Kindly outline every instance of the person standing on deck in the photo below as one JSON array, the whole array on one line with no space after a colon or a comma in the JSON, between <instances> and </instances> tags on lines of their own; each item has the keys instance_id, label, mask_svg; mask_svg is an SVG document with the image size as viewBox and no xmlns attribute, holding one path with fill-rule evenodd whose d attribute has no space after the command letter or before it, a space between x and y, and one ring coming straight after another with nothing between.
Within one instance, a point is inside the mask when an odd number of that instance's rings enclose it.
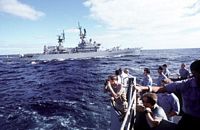
<instances>
[{"instance_id":1,"label":"person standing on deck","mask_svg":"<svg viewBox=\"0 0 200 130\"><path fill-rule=\"evenodd\" d=\"M145 86L149 87L149 91L151 91L151 89L153 82L151 75L150 77L150 72L149 68L144 68L143 76L144 74L144 76L142 80L139 85L139 86L142 85L140 86ZM141 97L143 93L142 92L138 95L138 97L139 95L138 100L140 100L140 96Z\"/></svg>"},{"instance_id":2,"label":"person standing on deck","mask_svg":"<svg viewBox=\"0 0 200 130\"><path fill-rule=\"evenodd\" d=\"M168 68L167 64L163 64L162 66L163 70L163 74L167 77L169 77L170 73L169 69Z\"/></svg>"},{"instance_id":3,"label":"person standing on deck","mask_svg":"<svg viewBox=\"0 0 200 130\"><path fill-rule=\"evenodd\" d=\"M163 82L163 80L167 79L167 76L162 72L164 71L161 65L160 67L159 65L158 72L159 75L156 82L157 86L161 86Z\"/></svg>"},{"instance_id":4,"label":"person standing on deck","mask_svg":"<svg viewBox=\"0 0 200 130\"><path fill-rule=\"evenodd\" d=\"M123 77L122 75L123 79L123 82L122 82L126 92L127 94L128 88L128 81L131 76L129 73L128 67L127 69L126 67L123 71Z\"/></svg>"},{"instance_id":5,"label":"person standing on deck","mask_svg":"<svg viewBox=\"0 0 200 130\"><path fill-rule=\"evenodd\" d=\"M115 75L117 75L118 79L118 83L122 84L123 86L124 84L124 78L128 75L126 74L125 74L123 70L121 69L123 68L118 68L120 69L115 70Z\"/></svg>"},{"instance_id":6,"label":"person standing on deck","mask_svg":"<svg viewBox=\"0 0 200 130\"><path fill-rule=\"evenodd\" d=\"M118 70L115 70L115 75L117 76L118 82L119 83L121 84L122 82L121 74L121 70L120 69L116 69Z\"/></svg>"},{"instance_id":7,"label":"person standing on deck","mask_svg":"<svg viewBox=\"0 0 200 130\"><path fill-rule=\"evenodd\" d=\"M115 73L115 74L118 78L118 83L120 84L124 87L126 92L127 92L128 84L129 77L131 76L129 73L128 67L127 69L126 67L123 71L122 68L120 68L116 70Z\"/></svg>"},{"instance_id":8,"label":"person standing on deck","mask_svg":"<svg viewBox=\"0 0 200 130\"><path fill-rule=\"evenodd\" d=\"M150 72L149 68L144 68L144 72L143 75L144 75L143 79L140 83L140 85L144 86L148 86L151 87L153 83L152 77L150 76Z\"/></svg>"},{"instance_id":9,"label":"person standing on deck","mask_svg":"<svg viewBox=\"0 0 200 130\"><path fill-rule=\"evenodd\" d=\"M190 73L189 72L186 68L186 66L183 62L181 65L181 68L179 69L180 79L183 80L181 79L186 79L190 77Z\"/></svg>"}]
</instances>

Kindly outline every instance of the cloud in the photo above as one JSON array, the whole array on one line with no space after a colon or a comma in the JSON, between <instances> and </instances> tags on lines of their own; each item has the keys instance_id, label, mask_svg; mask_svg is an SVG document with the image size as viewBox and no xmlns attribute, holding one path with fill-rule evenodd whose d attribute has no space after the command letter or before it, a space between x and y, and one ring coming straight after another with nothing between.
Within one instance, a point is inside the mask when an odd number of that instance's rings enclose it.
<instances>
[{"instance_id":1,"label":"cloud","mask_svg":"<svg viewBox=\"0 0 200 130\"><path fill-rule=\"evenodd\" d=\"M121 1L123 0L86 0L85 5L86 6L90 8L91 16L95 19L101 20L103 22L113 27L114 28L142 28L150 26L150 27L160 25L173 24L173 22L177 22L181 20L183 18L184 14L191 13L188 11L192 11L192 9L197 8L197 5L196 0L175 0L177 1L171 0L150 0L152 1L144 0L127 0ZM189 10L188 6L193 4L196 3L195 7Z\"/></svg>"},{"instance_id":2,"label":"cloud","mask_svg":"<svg viewBox=\"0 0 200 130\"><path fill-rule=\"evenodd\" d=\"M200 12L200 0L199 0L195 2L190 6L188 6L188 8L190 11L188 14L188 16L198 15Z\"/></svg>"},{"instance_id":3,"label":"cloud","mask_svg":"<svg viewBox=\"0 0 200 130\"><path fill-rule=\"evenodd\" d=\"M35 10L34 8L26 4L22 3L17 0L0 0L0 12L2 12L17 16L23 18L31 20L36 20L42 16L46 15L43 12Z\"/></svg>"},{"instance_id":4,"label":"cloud","mask_svg":"<svg viewBox=\"0 0 200 130\"><path fill-rule=\"evenodd\" d=\"M89 8L90 12L90 16L94 19L107 26L108 29L113 30L113 33L121 34L121 38L124 37L128 37L125 35L129 35L137 39L142 39L142 42L150 45L149 42L163 42L163 44L169 43L174 44L172 40L176 41L177 39L181 38L180 34L183 33L185 34L185 31L189 30L188 34L189 33L200 33L196 30L193 32L194 28L200 28L200 0L85 0L84 5ZM192 39L192 37L197 36L191 34L189 39ZM124 31L127 34L123 34ZM178 32L179 38L177 35ZM177 37L173 36L176 35Z\"/></svg>"},{"instance_id":5,"label":"cloud","mask_svg":"<svg viewBox=\"0 0 200 130\"><path fill-rule=\"evenodd\" d=\"M175 0L177 1L171 0L150 0L152 1L144 0L91 0L85 0L87 1L83 4L87 7L89 7L90 11L90 16L95 19L100 21L109 26L110 26L115 29L121 29L126 28L139 29L157 27L157 26L175 24L173 23L181 22L182 19L184 19L184 15L191 13L196 13L197 7L197 5L199 10L199 4L195 2L197 1L195 0ZM187 7L194 4L195 3L196 3L193 8L185 8Z\"/></svg>"}]
</instances>

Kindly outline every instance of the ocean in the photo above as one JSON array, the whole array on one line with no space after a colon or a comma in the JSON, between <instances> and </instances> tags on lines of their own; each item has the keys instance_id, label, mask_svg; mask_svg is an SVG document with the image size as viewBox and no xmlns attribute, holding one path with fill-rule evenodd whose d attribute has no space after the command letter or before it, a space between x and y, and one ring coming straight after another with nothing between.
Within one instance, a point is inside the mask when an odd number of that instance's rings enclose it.
<instances>
[{"instance_id":1,"label":"ocean","mask_svg":"<svg viewBox=\"0 0 200 130\"><path fill-rule=\"evenodd\" d=\"M142 79L143 73L143 69L146 67L150 68L153 79L157 79L157 69L159 65L166 64L168 65L168 69L175 75L180 67L181 63L186 63L188 70L191 63L195 60L200 58L200 48L196 48L192 49L176 49L154 50L142 50L141 55L137 56L131 56L133 55L111 57L84 59L78 59L59 61L37 61L33 62L28 60L25 60L15 56L0 56L0 129L3 130L110 130L110 121L111 117L110 110L110 99L108 94L103 91L105 79L117 69L122 68L129 68L130 74L137 77L138 82Z\"/></svg>"}]
</instances>

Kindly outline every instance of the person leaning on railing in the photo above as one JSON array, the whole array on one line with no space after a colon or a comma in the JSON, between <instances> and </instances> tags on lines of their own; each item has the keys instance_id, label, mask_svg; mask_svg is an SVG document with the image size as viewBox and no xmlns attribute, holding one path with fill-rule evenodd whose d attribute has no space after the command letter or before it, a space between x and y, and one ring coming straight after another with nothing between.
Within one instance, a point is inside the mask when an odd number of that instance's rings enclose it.
<instances>
[{"instance_id":1,"label":"person leaning on railing","mask_svg":"<svg viewBox=\"0 0 200 130\"><path fill-rule=\"evenodd\" d=\"M142 129L143 130L149 130L154 129L159 126L162 120L167 120L167 116L162 107L160 107L157 103L157 95L155 93L147 92L142 95L142 104L138 104L137 107L137 111L140 112L137 118L136 119L135 129L138 130Z\"/></svg>"},{"instance_id":2,"label":"person leaning on railing","mask_svg":"<svg viewBox=\"0 0 200 130\"><path fill-rule=\"evenodd\" d=\"M176 93L180 93L182 97L183 106L182 107L184 113L181 119L178 123L178 125L177 130L181 130L186 129L186 130L193 129L199 130L200 128L200 86L200 60L195 60L195 61L191 63L190 68L191 72L193 75L193 77L188 79L170 83L165 86L153 86L152 89L153 92L165 92L172 93L172 92ZM148 90L148 87L136 87L138 86L134 87L139 91L143 91Z\"/></svg>"},{"instance_id":3,"label":"person leaning on railing","mask_svg":"<svg viewBox=\"0 0 200 130\"><path fill-rule=\"evenodd\" d=\"M120 111L120 112L122 115L123 117L127 111L128 105L128 103L126 97L126 93L124 87L119 83L118 82L117 76L116 75L112 75L106 80L105 87L106 91L110 93L111 97L111 100L113 104L113 106L116 110Z\"/></svg>"}]
</instances>

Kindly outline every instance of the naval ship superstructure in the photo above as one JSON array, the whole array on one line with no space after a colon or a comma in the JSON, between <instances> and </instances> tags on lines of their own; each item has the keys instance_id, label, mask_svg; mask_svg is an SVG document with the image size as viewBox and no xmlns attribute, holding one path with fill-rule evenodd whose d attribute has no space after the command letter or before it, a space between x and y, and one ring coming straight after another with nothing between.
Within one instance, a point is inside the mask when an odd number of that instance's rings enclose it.
<instances>
[{"instance_id":1,"label":"naval ship superstructure","mask_svg":"<svg viewBox=\"0 0 200 130\"><path fill-rule=\"evenodd\" d=\"M113 47L112 49L102 50L100 49L101 45L100 43L96 43L96 41L93 42L92 39L87 40L86 35L86 28L85 30L84 28L82 32L82 28L78 23L79 34L80 38L80 41L77 47L71 48L66 48L62 45L65 41L65 36L64 29L61 35L58 35L58 45L56 46L44 46L44 50L43 53L39 54L26 54L21 57L25 58L29 58L32 60L56 60L75 59L94 58L100 57L104 57L120 55L139 55L141 50L141 48L131 48L121 49L118 47Z\"/></svg>"}]
</instances>

